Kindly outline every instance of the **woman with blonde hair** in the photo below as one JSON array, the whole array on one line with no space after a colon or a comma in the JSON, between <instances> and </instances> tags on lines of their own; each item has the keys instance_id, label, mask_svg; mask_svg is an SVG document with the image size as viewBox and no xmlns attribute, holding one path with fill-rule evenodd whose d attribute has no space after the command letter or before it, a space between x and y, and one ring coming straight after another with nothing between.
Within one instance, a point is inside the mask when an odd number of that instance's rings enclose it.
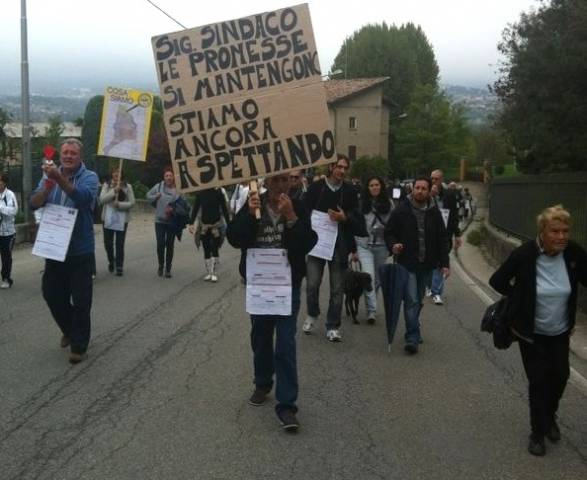
<instances>
[{"instance_id":1,"label":"woman with blonde hair","mask_svg":"<svg viewBox=\"0 0 587 480\"><path fill-rule=\"evenodd\" d=\"M519 342L522 361L529 383L529 397L531 432L528 449L532 455L543 456L546 452L544 437L555 443L561 438L560 430L556 420L558 408L569 377L569 337L574 327L577 304L578 282L587 286L587 254L581 246L570 239L571 215L560 204L544 209L537 219L538 234L536 239L527 242L514 250L509 257L491 277L490 284L495 290L509 298L510 310L508 314L511 332Z\"/></svg>"}]
</instances>

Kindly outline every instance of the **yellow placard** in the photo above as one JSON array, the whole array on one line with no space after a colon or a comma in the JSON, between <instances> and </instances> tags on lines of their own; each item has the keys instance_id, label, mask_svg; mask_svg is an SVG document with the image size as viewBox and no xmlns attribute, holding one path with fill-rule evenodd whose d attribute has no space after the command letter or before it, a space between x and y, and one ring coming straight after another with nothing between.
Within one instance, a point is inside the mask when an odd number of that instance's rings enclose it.
<instances>
[{"instance_id":1,"label":"yellow placard","mask_svg":"<svg viewBox=\"0 0 587 480\"><path fill-rule=\"evenodd\" d=\"M153 94L147 92L131 89L116 87L107 87L105 92L99 143L97 155L140 161L145 161L147 152L153 103Z\"/></svg>"}]
</instances>

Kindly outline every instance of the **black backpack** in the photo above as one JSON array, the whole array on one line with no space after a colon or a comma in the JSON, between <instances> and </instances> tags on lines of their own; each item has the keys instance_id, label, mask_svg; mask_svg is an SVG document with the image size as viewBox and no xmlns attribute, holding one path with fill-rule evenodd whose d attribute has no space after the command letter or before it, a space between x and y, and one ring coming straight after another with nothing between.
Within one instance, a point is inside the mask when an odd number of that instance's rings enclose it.
<instances>
[{"instance_id":1,"label":"black backpack","mask_svg":"<svg viewBox=\"0 0 587 480\"><path fill-rule=\"evenodd\" d=\"M492 334L494 346L498 349L508 349L515 339L509 327L509 302L508 298L504 296L499 300L491 305L487 308L481 322L481 330Z\"/></svg>"}]
</instances>

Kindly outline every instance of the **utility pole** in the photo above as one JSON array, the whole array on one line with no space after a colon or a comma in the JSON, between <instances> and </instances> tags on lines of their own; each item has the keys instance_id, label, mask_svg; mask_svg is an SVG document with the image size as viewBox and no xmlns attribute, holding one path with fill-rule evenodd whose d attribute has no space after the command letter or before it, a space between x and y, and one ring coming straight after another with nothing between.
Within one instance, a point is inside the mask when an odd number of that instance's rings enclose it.
<instances>
[{"instance_id":1,"label":"utility pole","mask_svg":"<svg viewBox=\"0 0 587 480\"><path fill-rule=\"evenodd\" d=\"M21 0L21 99L22 121L22 192L23 196L22 201L26 223L30 220L31 216L29 204L29 199L32 188L32 172L31 151L30 132L31 134L30 117L29 80L27 30L26 0Z\"/></svg>"}]
</instances>

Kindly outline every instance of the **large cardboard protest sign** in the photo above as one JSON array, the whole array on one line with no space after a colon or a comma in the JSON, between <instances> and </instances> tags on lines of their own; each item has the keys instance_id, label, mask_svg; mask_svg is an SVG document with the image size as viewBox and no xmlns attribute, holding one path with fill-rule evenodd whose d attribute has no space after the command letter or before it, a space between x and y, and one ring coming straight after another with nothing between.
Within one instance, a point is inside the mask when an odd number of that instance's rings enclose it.
<instances>
[{"instance_id":1,"label":"large cardboard protest sign","mask_svg":"<svg viewBox=\"0 0 587 480\"><path fill-rule=\"evenodd\" d=\"M145 162L148 145L150 126L153 104L153 94L137 90L117 87L107 87L105 91L98 151L99 155Z\"/></svg>"},{"instance_id":2,"label":"large cardboard protest sign","mask_svg":"<svg viewBox=\"0 0 587 480\"><path fill-rule=\"evenodd\" d=\"M164 109L164 115L177 187L185 192L229 184L299 168L305 168L331 162L335 159L334 135L331 129L308 6L304 4L298 6L154 37L152 41Z\"/></svg>"}]
</instances>

